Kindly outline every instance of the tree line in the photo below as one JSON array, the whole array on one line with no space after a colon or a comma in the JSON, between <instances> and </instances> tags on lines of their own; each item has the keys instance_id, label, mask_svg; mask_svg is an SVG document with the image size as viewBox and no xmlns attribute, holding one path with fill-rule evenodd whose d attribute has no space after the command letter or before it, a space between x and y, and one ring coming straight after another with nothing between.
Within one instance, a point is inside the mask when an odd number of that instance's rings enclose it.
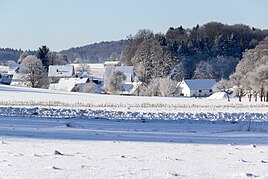
<instances>
[{"instance_id":1,"label":"tree line","mask_svg":"<svg viewBox=\"0 0 268 179\"><path fill-rule=\"evenodd\" d=\"M228 25L217 22L211 22L201 26L197 25L191 29L186 29L181 26L177 28L170 27L166 33L167 34L154 33L150 30L139 30L134 36L130 34L127 38L125 47L122 52L121 59L124 64L135 66L135 73L138 78L138 80L148 84L154 79L163 78L179 81L185 78L190 79L214 79L219 80L223 78L226 79L235 71L236 66L242 57L243 53L246 49L252 49L262 40L268 35L268 31L258 29L241 24L232 25Z\"/></svg>"},{"instance_id":2,"label":"tree line","mask_svg":"<svg viewBox=\"0 0 268 179\"><path fill-rule=\"evenodd\" d=\"M238 64L234 73L230 75L229 80L222 79L215 87L215 91L224 91L228 94L234 92L239 97L239 101L242 101L242 97L248 96L249 101L257 101L258 99L263 102L265 101L268 102L268 37L267 37L262 41L253 49L248 50L243 53L243 58Z\"/></svg>"}]
</instances>

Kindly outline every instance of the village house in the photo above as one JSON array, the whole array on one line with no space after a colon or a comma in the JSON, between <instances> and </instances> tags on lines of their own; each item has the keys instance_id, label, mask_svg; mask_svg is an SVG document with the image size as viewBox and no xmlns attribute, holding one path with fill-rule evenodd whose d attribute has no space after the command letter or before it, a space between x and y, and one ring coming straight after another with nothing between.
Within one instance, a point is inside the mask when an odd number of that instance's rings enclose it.
<instances>
[{"instance_id":1,"label":"village house","mask_svg":"<svg viewBox=\"0 0 268 179\"><path fill-rule=\"evenodd\" d=\"M10 85L12 81L13 75L12 74L4 73L0 73L0 84L5 84Z\"/></svg>"},{"instance_id":2,"label":"village house","mask_svg":"<svg viewBox=\"0 0 268 179\"><path fill-rule=\"evenodd\" d=\"M71 65L50 65L49 68L48 73L48 77L51 78L66 78L71 77L75 74L74 69L75 68Z\"/></svg>"},{"instance_id":3,"label":"village house","mask_svg":"<svg viewBox=\"0 0 268 179\"><path fill-rule=\"evenodd\" d=\"M0 84L5 84L9 85L11 83L13 75L12 74L8 74L9 68L9 66L0 66Z\"/></svg>"},{"instance_id":4,"label":"village house","mask_svg":"<svg viewBox=\"0 0 268 179\"><path fill-rule=\"evenodd\" d=\"M217 82L213 79L187 79L189 80L184 80L178 83L177 88L178 86L179 91L182 96L195 97L205 97L209 96L213 93L212 90L213 87L216 83Z\"/></svg>"}]
</instances>

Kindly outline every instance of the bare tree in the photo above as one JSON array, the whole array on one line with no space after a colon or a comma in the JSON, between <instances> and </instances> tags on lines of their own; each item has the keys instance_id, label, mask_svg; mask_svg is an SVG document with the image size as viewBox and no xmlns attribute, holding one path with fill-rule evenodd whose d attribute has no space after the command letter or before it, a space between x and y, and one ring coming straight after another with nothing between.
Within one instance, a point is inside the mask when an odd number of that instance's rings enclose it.
<instances>
[{"instance_id":1,"label":"bare tree","mask_svg":"<svg viewBox=\"0 0 268 179\"><path fill-rule=\"evenodd\" d=\"M177 90L177 82L174 81L170 79L160 78L159 81L159 89L161 96L167 97L172 96L174 96L176 94Z\"/></svg>"},{"instance_id":2,"label":"bare tree","mask_svg":"<svg viewBox=\"0 0 268 179\"><path fill-rule=\"evenodd\" d=\"M100 93L100 89L99 89L98 85L94 84L96 83L91 82L89 83L84 84L83 88L82 88L81 92L86 93Z\"/></svg>"},{"instance_id":3,"label":"bare tree","mask_svg":"<svg viewBox=\"0 0 268 179\"><path fill-rule=\"evenodd\" d=\"M31 87L36 88L45 87L43 86L47 85L47 74L41 60L36 58L35 56L30 55L23 59L23 60L20 67L19 72L21 76L21 80L26 84Z\"/></svg>"},{"instance_id":4,"label":"bare tree","mask_svg":"<svg viewBox=\"0 0 268 179\"><path fill-rule=\"evenodd\" d=\"M86 73L86 74L90 74L90 66L88 64L84 63L80 63L76 69L76 72L83 74Z\"/></svg>"},{"instance_id":5,"label":"bare tree","mask_svg":"<svg viewBox=\"0 0 268 179\"><path fill-rule=\"evenodd\" d=\"M164 97L173 96L175 95L177 91L177 86L176 88L177 82L174 81L170 79L162 78L154 78L156 79L152 79L145 93L146 94L150 96L162 96Z\"/></svg>"},{"instance_id":6,"label":"bare tree","mask_svg":"<svg viewBox=\"0 0 268 179\"><path fill-rule=\"evenodd\" d=\"M248 84L249 83L245 76L240 73L235 73L230 76L230 81L234 88L234 90L239 99L240 103L242 101L242 97L243 97L247 94Z\"/></svg>"},{"instance_id":7,"label":"bare tree","mask_svg":"<svg viewBox=\"0 0 268 179\"><path fill-rule=\"evenodd\" d=\"M123 84L126 79L126 75L123 73L119 71L112 71L112 72L109 77L108 77L104 80L106 81L105 84L105 88L106 92L110 93L111 94L117 94L121 91L123 91Z\"/></svg>"},{"instance_id":8,"label":"bare tree","mask_svg":"<svg viewBox=\"0 0 268 179\"><path fill-rule=\"evenodd\" d=\"M156 79L152 79L149 84L147 89L145 93L146 94L149 96L160 96L159 85L159 80L157 77Z\"/></svg>"},{"instance_id":9,"label":"bare tree","mask_svg":"<svg viewBox=\"0 0 268 179\"><path fill-rule=\"evenodd\" d=\"M231 88L232 88L232 85L230 81L224 79L220 80L213 88L213 91L217 91L215 92L221 91L226 93L228 101L230 101L230 99L229 95L233 93L231 92L233 92Z\"/></svg>"}]
</instances>

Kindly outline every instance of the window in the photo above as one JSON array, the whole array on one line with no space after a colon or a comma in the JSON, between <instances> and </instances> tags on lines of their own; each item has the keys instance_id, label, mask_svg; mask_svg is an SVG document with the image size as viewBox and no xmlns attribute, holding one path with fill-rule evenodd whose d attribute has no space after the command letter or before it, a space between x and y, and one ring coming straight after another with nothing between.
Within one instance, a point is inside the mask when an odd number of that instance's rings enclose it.
<instances>
[{"instance_id":1,"label":"window","mask_svg":"<svg viewBox=\"0 0 268 179\"><path fill-rule=\"evenodd\" d=\"M199 93L203 92L201 91L203 90L199 90Z\"/></svg>"},{"instance_id":2,"label":"window","mask_svg":"<svg viewBox=\"0 0 268 179\"><path fill-rule=\"evenodd\" d=\"M209 92L212 92L212 89L210 89Z\"/></svg>"}]
</instances>

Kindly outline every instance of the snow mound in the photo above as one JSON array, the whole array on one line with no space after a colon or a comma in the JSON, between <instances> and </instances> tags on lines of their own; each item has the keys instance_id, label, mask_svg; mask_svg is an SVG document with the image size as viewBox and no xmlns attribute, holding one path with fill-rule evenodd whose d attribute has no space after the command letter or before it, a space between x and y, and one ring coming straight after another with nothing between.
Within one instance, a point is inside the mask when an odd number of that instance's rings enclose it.
<instances>
[{"instance_id":1,"label":"snow mound","mask_svg":"<svg viewBox=\"0 0 268 179\"><path fill-rule=\"evenodd\" d=\"M215 92L217 93L214 93L210 96L206 98L208 99L227 99L228 97L226 93L224 92Z\"/></svg>"}]
</instances>

